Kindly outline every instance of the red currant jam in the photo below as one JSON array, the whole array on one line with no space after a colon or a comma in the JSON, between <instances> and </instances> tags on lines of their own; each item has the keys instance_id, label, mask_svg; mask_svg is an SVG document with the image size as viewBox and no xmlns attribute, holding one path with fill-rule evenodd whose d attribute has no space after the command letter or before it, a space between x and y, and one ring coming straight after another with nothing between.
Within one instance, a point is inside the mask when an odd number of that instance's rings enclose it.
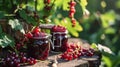
<instances>
[{"instance_id":1,"label":"red currant jam","mask_svg":"<svg viewBox=\"0 0 120 67\"><path fill-rule=\"evenodd\" d=\"M54 26L51 30L52 39L51 37L52 41L51 48L52 51L61 52L62 50L62 52L66 51L67 43L68 39L67 35L67 31L66 28L58 25L59 26Z\"/></svg>"},{"instance_id":2,"label":"red currant jam","mask_svg":"<svg viewBox=\"0 0 120 67\"><path fill-rule=\"evenodd\" d=\"M45 36L34 37L32 38L30 43L27 45L28 49L28 56L41 60L46 60L49 54L50 47L48 38L50 37L47 35L43 35Z\"/></svg>"}]
</instances>

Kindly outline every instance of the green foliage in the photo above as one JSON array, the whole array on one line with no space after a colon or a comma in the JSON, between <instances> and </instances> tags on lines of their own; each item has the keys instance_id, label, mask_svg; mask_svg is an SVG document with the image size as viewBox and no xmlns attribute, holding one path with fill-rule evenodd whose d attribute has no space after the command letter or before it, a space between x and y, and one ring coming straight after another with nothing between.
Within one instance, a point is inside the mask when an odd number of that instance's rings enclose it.
<instances>
[{"instance_id":1,"label":"green foliage","mask_svg":"<svg viewBox=\"0 0 120 67\"><path fill-rule=\"evenodd\" d=\"M4 14L1 10L0 12L0 19L3 18L4 18Z\"/></svg>"},{"instance_id":2,"label":"green foliage","mask_svg":"<svg viewBox=\"0 0 120 67\"><path fill-rule=\"evenodd\" d=\"M10 46L13 47L15 43L14 39L8 35L4 33L1 33L0 36L0 46L3 48L8 47L6 46Z\"/></svg>"},{"instance_id":3,"label":"green foliage","mask_svg":"<svg viewBox=\"0 0 120 67\"><path fill-rule=\"evenodd\" d=\"M87 0L80 0L80 4L84 13L85 9L86 11L86 7L88 3Z\"/></svg>"},{"instance_id":4,"label":"green foliage","mask_svg":"<svg viewBox=\"0 0 120 67\"><path fill-rule=\"evenodd\" d=\"M118 54L120 48L119 47L120 40L119 39L120 34L119 34L118 30L120 29L119 25L119 21L117 20L116 22L116 19L117 15L115 11L111 10L113 11L109 10L109 11L99 15L94 14L94 17L92 16L90 16L90 18L86 19L83 23L82 25L85 25L83 26L84 30L80 35L84 35L88 37L84 37L82 36L80 37L88 40L89 40L90 43L93 43L92 46L94 48L96 47L94 43L100 43L106 46L108 51L108 49L111 49L113 53L110 54L106 53L110 51L103 52L105 51L103 50L101 51L103 55L102 58L102 60L105 64L105 66L110 67L119 67L120 63L118 59L120 58L120 56ZM91 17L92 17L92 21L91 18Z\"/></svg>"},{"instance_id":5,"label":"green foliage","mask_svg":"<svg viewBox=\"0 0 120 67\"><path fill-rule=\"evenodd\" d=\"M20 24L19 20L16 19L12 20L10 19L8 24L11 25L12 29L16 30L20 30L21 33L25 34L25 32L23 28L22 24Z\"/></svg>"},{"instance_id":6,"label":"green foliage","mask_svg":"<svg viewBox=\"0 0 120 67\"><path fill-rule=\"evenodd\" d=\"M96 44L94 43L92 43L91 46L93 49L98 50L98 48Z\"/></svg>"},{"instance_id":7,"label":"green foliage","mask_svg":"<svg viewBox=\"0 0 120 67\"><path fill-rule=\"evenodd\" d=\"M115 34L116 33L116 29L112 27L108 27L110 28L106 28L105 33L106 34Z\"/></svg>"},{"instance_id":8,"label":"green foliage","mask_svg":"<svg viewBox=\"0 0 120 67\"><path fill-rule=\"evenodd\" d=\"M104 60L104 61L107 66L108 67L112 67L112 62L111 62L109 57L105 56L102 56L102 60Z\"/></svg>"},{"instance_id":9,"label":"green foliage","mask_svg":"<svg viewBox=\"0 0 120 67\"><path fill-rule=\"evenodd\" d=\"M35 25L37 25L37 23L34 18L28 15L25 11L26 10L19 10L20 17L24 19L27 23Z\"/></svg>"},{"instance_id":10,"label":"green foliage","mask_svg":"<svg viewBox=\"0 0 120 67\"><path fill-rule=\"evenodd\" d=\"M2 33L2 28L0 24L0 33Z\"/></svg>"},{"instance_id":11,"label":"green foliage","mask_svg":"<svg viewBox=\"0 0 120 67\"><path fill-rule=\"evenodd\" d=\"M120 8L120 0L117 0L115 5L116 5L117 8Z\"/></svg>"},{"instance_id":12,"label":"green foliage","mask_svg":"<svg viewBox=\"0 0 120 67\"><path fill-rule=\"evenodd\" d=\"M110 26L115 24L115 20L116 16L115 18L115 12L113 11L108 11L110 12L105 12L107 13L103 14L100 16L102 23L103 28L108 28Z\"/></svg>"},{"instance_id":13,"label":"green foliage","mask_svg":"<svg viewBox=\"0 0 120 67\"><path fill-rule=\"evenodd\" d=\"M69 10L68 6L69 8L68 2L71 0L63 0L62 4L63 2L63 10L67 10L68 11Z\"/></svg>"}]
</instances>

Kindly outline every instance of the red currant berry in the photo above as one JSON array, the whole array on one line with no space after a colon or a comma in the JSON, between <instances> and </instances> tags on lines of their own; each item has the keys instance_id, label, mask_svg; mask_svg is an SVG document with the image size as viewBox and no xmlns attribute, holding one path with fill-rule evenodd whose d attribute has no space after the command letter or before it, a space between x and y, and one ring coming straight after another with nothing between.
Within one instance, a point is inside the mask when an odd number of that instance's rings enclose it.
<instances>
[{"instance_id":1,"label":"red currant berry","mask_svg":"<svg viewBox=\"0 0 120 67\"><path fill-rule=\"evenodd\" d=\"M69 4L71 6L75 6L76 4L76 2L71 0Z\"/></svg>"},{"instance_id":2,"label":"red currant berry","mask_svg":"<svg viewBox=\"0 0 120 67\"><path fill-rule=\"evenodd\" d=\"M74 13L72 12L70 12L69 15L70 18L73 18L74 17Z\"/></svg>"},{"instance_id":3,"label":"red currant berry","mask_svg":"<svg viewBox=\"0 0 120 67\"><path fill-rule=\"evenodd\" d=\"M52 0L47 0L47 3L50 4L50 1Z\"/></svg>"},{"instance_id":4,"label":"red currant berry","mask_svg":"<svg viewBox=\"0 0 120 67\"><path fill-rule=\"evenodd\" d=\"M28 32L28 33L24 35L28 38L33 38L33 37L32 33Z\"/></svg>"},{"instance_id":5,"label":"red currant berry","mask_svg":"<svg viewBox=\"0 0 120 67\"><path fill-rule=\"evenodd\" d=\"M74 59L78 58L78 55L74 54L73 53L73 57Z\"/></svg>"},{"instance_id":6,"label":"red currant berry","mask_svg":"<svg viewBox=\"0 0 120 67\"><path fill-rule=\"evenodd\" d=\"M35 33L40 32L40 28L38 27L37 27L33 29L32 33Z\"/></svg>"},{"instance_id":7,"label":"red currant berry","mask_svg":"<svg viewBox=\"0 0 120 67\"><path fill-rule=\"evenodd\" d=\"M71 13L75 13L76 12L75 8L71 8L70 11Z\"/></svg>"}]
</instances>

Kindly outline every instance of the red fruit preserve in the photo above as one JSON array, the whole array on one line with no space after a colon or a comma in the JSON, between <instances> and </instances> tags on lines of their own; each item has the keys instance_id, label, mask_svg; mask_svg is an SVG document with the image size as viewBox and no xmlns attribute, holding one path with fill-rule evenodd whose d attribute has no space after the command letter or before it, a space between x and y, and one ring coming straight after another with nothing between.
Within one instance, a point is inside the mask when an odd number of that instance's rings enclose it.
<instances>
[{"instance_id":1,"label":"red fruit preserve","mask_svg":"<svg viewBox=\"0 0 120 67\"><path fill-rule=\"evenodd\" d=\"M40 36L35 36L31 39L30 40L29 44L27 45L28 51L28 56L41 60L46 60L49 54L50 46L49 39L49 35L47 35L44 33L40 32L39 35Z\"/></svg>"},{"instance_id":2,"label":"red fruit preserve","mask_svg":"<svg viewBox=\"0 0 120 67\"><path fill-rule=\"evenodd\" d=\"M52 27L51 32L52 36L51 40L52 39L51 49L52 51L61 52L62 50L62 52L66 51L68 38L67 35L68 32L67 31L65 27L61 26L57 25L59 26L56 26Z\"/></svg>"}]
</instances>

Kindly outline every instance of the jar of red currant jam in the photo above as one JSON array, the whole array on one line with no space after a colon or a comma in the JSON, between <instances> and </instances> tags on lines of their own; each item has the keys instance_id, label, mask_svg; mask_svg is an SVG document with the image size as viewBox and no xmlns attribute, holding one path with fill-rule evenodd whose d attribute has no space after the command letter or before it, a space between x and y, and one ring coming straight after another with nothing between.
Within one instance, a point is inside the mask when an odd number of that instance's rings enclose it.
<instances>
[{"instance_id":1,"label":"jar of red currant jam","mask_svg":"<svg viewBox=\"0 0 120 67\"><path fill-rule=\"evenodd\" d=\"M57 25L53 26L51 29L51 33L52 37L51 38L52 42L51 46L51 50L57 52L64 52L66 50L67 46L68 37L67 34L68 33L65 27Z\"/></svg>"},{"instance_id":2,"label":"jar of red currant jam","mask_svg":"<svg viewBox=\"0 0 120 67\"><path fill-rule=\"evenodd\" d=\"M41 60L46 60L48 58L50 47L49 39L50 35L46 35L45 33L40 32L39 35L34 37L33 35L33 38L29 41L31 42L27 45L28 49L28 56Z\"/></svg>"}]
</instances>

